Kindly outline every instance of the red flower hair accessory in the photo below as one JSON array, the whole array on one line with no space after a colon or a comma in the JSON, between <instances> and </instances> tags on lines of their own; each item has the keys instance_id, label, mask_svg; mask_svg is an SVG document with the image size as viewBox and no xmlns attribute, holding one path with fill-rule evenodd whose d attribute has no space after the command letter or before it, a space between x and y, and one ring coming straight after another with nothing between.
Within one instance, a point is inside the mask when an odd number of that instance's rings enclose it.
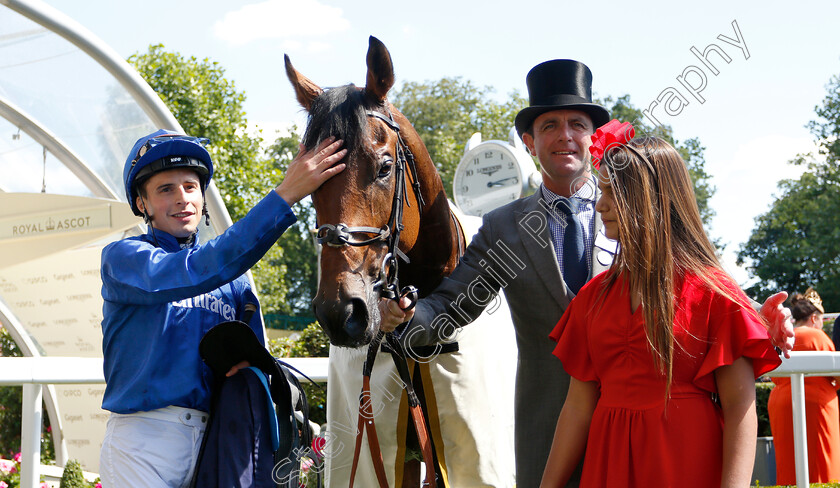
<instances>
[{"instance_id":1,"label":"red flower hair accessory","mask_svg":"<svg viewBox=\"0 0 840 488\"><path fill-rule=\"evenodd\" d=\"M600 163L603 158L605 153L611 148L625 144L631 140L635 135L635 131L633 127L629 122L622 123L614 119L597 129L595 133L591 136L592 144L589 149L592 159L592 164L596 169L600 169Z\"/></svg>"}]
</instances>

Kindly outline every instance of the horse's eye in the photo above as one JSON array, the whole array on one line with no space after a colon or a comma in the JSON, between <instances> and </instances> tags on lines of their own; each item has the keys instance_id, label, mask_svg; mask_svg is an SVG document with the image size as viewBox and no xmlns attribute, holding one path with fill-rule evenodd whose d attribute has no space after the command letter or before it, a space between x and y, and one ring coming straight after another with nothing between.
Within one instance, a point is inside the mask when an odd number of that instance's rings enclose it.
<instances>
[{"instance_id":1,"label":"horse's eye","mask_svg":"<svg viewBox=\"0 0 840 488\"><path fill-rule=\"evenodd\" d=\"M377 177L380 178L384 178L390 175L391 172L393 167L393 161L386 161L381 167L378 173Z\"/></svg>"}]
</instances>

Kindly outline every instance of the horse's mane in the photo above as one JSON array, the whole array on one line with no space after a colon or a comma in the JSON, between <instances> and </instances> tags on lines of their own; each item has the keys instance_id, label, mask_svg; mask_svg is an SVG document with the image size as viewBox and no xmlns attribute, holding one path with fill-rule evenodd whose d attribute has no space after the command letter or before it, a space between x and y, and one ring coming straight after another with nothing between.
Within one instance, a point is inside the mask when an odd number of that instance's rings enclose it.
<instances>
[{"instance_id":1,"label":"horse's mane","mask_svg":"<svg viewBox=\"0 0 840 488\"><path fill-rule=\"evenodd\" d=\"M364 143L364 135L367 124L366 103L363 91L358 89L354 84L327 89L314 99L309 110L309 119L303 138L303 143L307 151L315 148L321 141L330 136L336 136L344 141L344 146L348 151L348 155L356 155L358 151L367 152L367 147Z\"/></svg>"}]
</instances>

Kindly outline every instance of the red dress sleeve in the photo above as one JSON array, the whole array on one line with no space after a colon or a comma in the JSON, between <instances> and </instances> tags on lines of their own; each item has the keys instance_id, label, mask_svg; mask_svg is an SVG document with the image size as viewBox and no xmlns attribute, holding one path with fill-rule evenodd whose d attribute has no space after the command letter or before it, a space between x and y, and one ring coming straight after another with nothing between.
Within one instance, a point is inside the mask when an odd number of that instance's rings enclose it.
<instances>
[{"instance_id":1,"label":"red dress sleeve","mask_svg":"<svg viewBox=\"0 0 840 488\"><path fill-rule=\"evenodd\" d=\"M732 364L737 358L744 357L751 359L756 378L776 368L781 364L781 360L771 343L766 329L755 311L744 307L715 292L710 302L708 331L709 347L695 378L695 384L708 391L716 392L714 372L718 367ZM746 296L739 289L730 287L731 291L742 297L747 304Z\"/></svg>"},{"instance_id":2,"label":"red dress sleeve","mask_svg":"<svg viewBox=\"0 0 840 488\"><path fill-rule=\"evenodd\" d=\"M549 337L558 343L552 353L562 361L563 367L568 374L581 381L598 381L589 351L589 343L588 334L590 327L589 322L591 305L597 293L598 288L597 284L601 281L596 277L584 286L568 306Z\"/></svg>"}]
</instances>

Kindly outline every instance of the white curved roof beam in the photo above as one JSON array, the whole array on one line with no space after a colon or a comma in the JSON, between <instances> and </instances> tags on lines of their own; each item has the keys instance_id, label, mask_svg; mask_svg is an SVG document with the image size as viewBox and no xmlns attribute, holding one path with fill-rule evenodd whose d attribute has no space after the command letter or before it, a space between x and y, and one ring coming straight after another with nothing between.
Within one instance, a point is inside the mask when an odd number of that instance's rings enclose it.
<instances>
[{"instance_id":1,"label":"white curved roof beam","mask_svg":"<svg viewBox=\"0 0 840 488\"><path fill-rule=\"evenodd\" d=\"M4 5L64 38L87 54L111 74L129 93L157 127L184 132L181 126L158 96L132 66L120 57L115 51L82 25L40 0L0 0L0 4ZM206 193L208 209L213 216L212 225L218 234L233 223L216 187L212 181Z\"/></svg>"},{"instance_id":2,"label":"white curved roof beam","mask_svg":"<svg viewBox=\"0 0 840 488\"><path fill-rule=\"evenodd\" d=\"M29 136L39 144L43 146L73 173L97 197L119 200L119 196L113 192L107 184L65 144L60 141L57 137L37 121L14 105L8 100L0 95L0 115Z\"/></svg>"}]
</instances>

